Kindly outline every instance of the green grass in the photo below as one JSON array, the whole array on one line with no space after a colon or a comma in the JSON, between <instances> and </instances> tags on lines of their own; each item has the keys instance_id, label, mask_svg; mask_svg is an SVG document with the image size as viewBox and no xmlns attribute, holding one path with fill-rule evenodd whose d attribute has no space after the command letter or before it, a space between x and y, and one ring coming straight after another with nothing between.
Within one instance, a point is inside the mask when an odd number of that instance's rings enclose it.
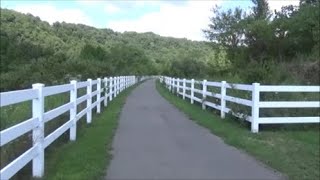
<instances>
[{"instance_id":1,"label":"green grass","mask_svg":"<svg viewBox=\"0 0 320 180\"><path fill-rule=\"evenodd\" d=\"M49 155L46 160L45 171L45 179L61 179L76 180L85 179L83 180L92 179L103 179L106 173L106 169L111 157L110 151L114 134L117 127L119 114L128 95L134 87L128 89L123 91L118 97L108 104L107 108L102 108L102 113L95 116L92 121L92 124L83 126L82 128L78 128L76 141L64 144L54 149L52 153L48 153ZM80 121L85 121L85 119L81 119Z\"/></svg>"},{"instance_id":2,"label":"green grass","mask_svg":"<svg viewBox=\"0 0 320 180\"><path fill-rule=\"evenodd\" d=\"M270 126L263 129L257 134L254 134L250 132L249 124L229 117L223 120L219 118L219 116L215 114L216 110L202 110L200 106L190 104L190 99L184 100L171 93L162 85L157 81L157 89L162 96L187 115L191 119L200 125L209 129L214 134L222 138L224 142L244 151L253 156L267 165L277 170L292 179L320 179L320 136L319 125L315 125L312 127L304 128L305 126L301 125L290 128L282 129L275 126Z\"/></svg>"}]
</instances>

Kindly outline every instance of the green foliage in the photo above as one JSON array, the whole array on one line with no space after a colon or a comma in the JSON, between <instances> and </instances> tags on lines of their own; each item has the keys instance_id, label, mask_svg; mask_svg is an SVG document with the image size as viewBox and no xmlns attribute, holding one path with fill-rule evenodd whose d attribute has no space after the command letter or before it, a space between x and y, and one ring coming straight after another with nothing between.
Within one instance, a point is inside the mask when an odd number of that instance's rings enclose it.
<instances>
[{"instance_id":1,"label":"green foliage","mask_svg":"<svg viewBox=\"0 0 320 180\"><path fill-rule=\"evenodd\" d=\"M230 71L231 69L232 64L228 57L227 51L221 48L219 50L215 51L212 52L208 54L205 60L207 62L208 74L209 75L214 76L218 74L222 75L225 73Z\"/></svg>"},{"instance_id":2,"label":"green foliage","mask_svg":"<svg viewBox=\"0 0 320 180\"><path fill-rule=\"evenodd\" d=\"M174 75L173 76L190 78L203 77L205 76L206 72L206 68L207 68L205 63L203 60L199 60L198 57L199 57L197 53L195 52L189 52L191 53L183 54L182 54L175 59L173 61L170 68L170 74Z\"/></svg>"},{"instance_id":3,"label":"green foliage","mask_svg":"<svg viewBox=\"0 0 320 180\"><path fill-rule=\"evenodd\" d=\"M230 48L235 48L241 44L242 43L243 29L243 24L239 22L246 16L242 9L238 8L237 7L234 11L230 9L227 11L221 11L220 7L216 6L212 11L215 15L211 17L210 22L211 20L211 24L209 24L209 28L210 29L204 30L204 32L209 40L218 42L221 44Z\"/></svg>"},{"instance_id":4,"label":"green foliage","mask_svg":"<svg viewBox=\"0 0 320 180\"><path fill-rule=\"evenodd\" d=\"M252 0L252 1L254 5L252 8L253 11L252 16L254 19L259 20L263 19L265 20L269 19L271 15L269 9L268 3L267 0Z\"/></svg>"},{"instance_id":5,"label":"green foliage","mask_svg":"<svg viewBox=\"0 0 320 180\"><path fill-rule=\"evenodd\" d=\"M227 59L231 60L233 67L233 72L239 75L244 82L249 83L256 81L263 83L280 83L290 81L294 83L306 84L307 83L318 84L320 79L315 76L310 76L307 71L301 71L305 74L300 74L300 76L309 78L300 78L295 76L299 68L302 69L306 68L307 64L319 64L319 43L320 30L319 22L320 12L319 1L310 0L301 0L299 7L291 6L282 7L281 11L270 12L267 1L265 0L252 0L253 3L252 12L248 14L244 14L240 8L224 11L216 7L213 11L211 22L205 32L209 40L220 43L225 47L228 54ZM316 70L312 70L316 74L320 73ZM295 67L289 70L288 67ZM304 58L302 64L301 57ZM242 71L244 67L247 71ZM296 77L293 81L291 77Z\"/></svg>"},{"instance_id":6,"label":"green foliage","mask_svg":"<svg viewBox=\"0 0 320 180\"><path fill-rule=\"evenodd\" d=\"M143 50L137 47L135 47L131 45L126 45L121 43L112 47L110 50L111 54L110 58L111 62L114 66L115 71L116 70L115 74L120 75L124 74L129 73L137 75L154 74L156 74L154 65L152 61L150 61Z\"/></svg>"},{"instance_id":7,"label":"green foliage","mask_svg":"<svg viewBox=\"0 0 320 180\"><path fill-rule=\"evenodd\" d=\"M57 22L51 25L29 14L25 15L8 9L1 9L1 24L0 43L1 49L0 54L1 58L0 91L5 91L30 87L32 83L40 82L49 85L60 83L66 83L71 79L85 80L88 78L95 78L104 76L127 75L140 75L163 74L189 77L193 75L203 78L210 67L210 72L220 72L219 68L224 69L227 62L227 57L221 56L218 66L207 65L211 61L213 61L212 54L216 54L214 49L219 47L208 43L160 36L150 32L146 33L125 32L121 33L115 32L110 29L99 29L79 24L61 23ZM198 74L201 70L202 74ZM194 66L187 66L191 64Z\"/></svg>"}]
</instances>

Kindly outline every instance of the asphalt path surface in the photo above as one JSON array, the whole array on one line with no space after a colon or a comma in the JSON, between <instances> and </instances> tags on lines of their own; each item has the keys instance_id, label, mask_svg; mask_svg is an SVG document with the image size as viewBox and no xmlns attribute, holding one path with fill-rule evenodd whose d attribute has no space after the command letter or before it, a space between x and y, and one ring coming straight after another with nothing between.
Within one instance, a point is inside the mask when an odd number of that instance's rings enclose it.
<instances>
[{"instance_id":1,"label":"asphalt path surface","mask_svg":"<svg viewBox=\"0 0 320 180\"><path fill-rule=\"evenodd\" d=\"M204 128L199 126L167 101L157 92L154 80L148 80L139 86L129 95L120 115L119 125L113 143L113 158L110 165L107 170L107 179L209 179L283 179L283 176L264 165L240 150L226 144L218 137L214 135Z\"/></svg>"}]
</instances>

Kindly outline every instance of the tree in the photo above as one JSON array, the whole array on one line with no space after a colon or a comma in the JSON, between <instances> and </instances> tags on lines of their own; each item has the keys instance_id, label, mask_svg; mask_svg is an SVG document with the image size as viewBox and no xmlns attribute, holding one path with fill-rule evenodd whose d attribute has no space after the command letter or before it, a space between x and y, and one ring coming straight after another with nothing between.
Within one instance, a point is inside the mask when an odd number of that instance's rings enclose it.
<instances>
[{"instance_id":1,"label":"tree","mask_svg":"<svg viewBox=\"0 0 320 180\"><path fill-rule=\"evenodd\" d=\"M307 5L311 5L320 7L319 6L319 0L300 0L299 4L301 5L299 6Z\"/></svg>"},{"instance_id":2,"label":"tree","mask_svg":"<svg viewBox=\"0 0 320 180\"><path fill-rule=\"evenodd\" d=\"M271 15L268 4L267 0L252 0L252 2L254 5L252 8L253 12L252 15L255 20L263 19L264 20L269 20L271 16Z\"/></svg>"},{"instance_id":3,"label":"tree","mask_svg":"<svg viewBox=\"0 0 320 180\"><path fill-rule=\"evenodd\" d=\"M210 41L217 42L229 48L233 49L237 47L242 44L244 34L242 21L246 16L242 9L238 8L234 10L229 9L228 11L222 11L217 5L216 7L212 9L213 15L210 19L211 23L209 24L209 28L202 31L204 32L206 36Z\"/></svg>"},{"instance_id":4,"label":"tree","mask_svg":"<svg viewBox=\"0 0 320 180\"><path fill-rule=\"evenodd\" d=\"M266 0L252 0L252 1L254 5L252 8L253 13L252 14L248 16L244 22L246 24L245 33L245 43L249 48L250 55L251 59L258 61L262 61L266 60L268 54L267 52L269 47L268 45L272 38L272 29L270 25L270 21L271 14L269 10L268 4Z\"/></svg>"},{"instance_id":5,"label":"tree","mask_svg":"<svg viewBox=\"0 0 320 180\"><path fill-rule=\"evenodd\" d=\"M313 50L313 54L319 57L318 53L319 41L319 16L320 18L319 2L311 1L300 1L300 7L288 6L282 7L281 11L276 12L276 15L272 23L274 27L275 33L275 40L274 45L280 49L284 49L283 54L291 58L297 54L310 54Z\"/></svg>"}]
</instances>

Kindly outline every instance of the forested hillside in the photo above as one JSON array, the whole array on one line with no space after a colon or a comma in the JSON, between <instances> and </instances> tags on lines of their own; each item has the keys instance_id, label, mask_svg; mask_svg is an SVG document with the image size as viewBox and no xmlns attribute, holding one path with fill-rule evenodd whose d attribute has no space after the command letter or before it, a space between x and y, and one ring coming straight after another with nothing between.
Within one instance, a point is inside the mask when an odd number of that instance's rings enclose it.
<instances>
[{"instance_id":1,"label":"forested hillside","mask_svg":"<svg viewBox=\"0 0 320 180\"><path fill-rule=\"evenodd\" d=\"M215 54L216 50L213 50L212 45L205 42L198 42L185 39L179 39L166 37L162 37L153 33L139 33L131 32L119 33L109 29L99 29L79 24L75 24L61 23L57 22L51 25L30 14L25 15L15 11L6 9L1 9L1 90L18 89L29 87L33 82L42 82L49 85L68 81L73 78L84 79L89 78L93 78L111 75L121 75L132 74L137 75L160 74L170 74L174 72L170 66L181 66L185 72L176 72L176 75L196 76L200 73L204 74L207 63L214 65L211 61L215 61L220 58L214 58L215 55L220 57L224 52ZM228 65L225 59L221 60L220 66L224 66ZM182 63L185 59L188 63Z\"/></svg>"},{"instance_id":2,"label":"forested hillside","mask_svg":"<svg viewBox=\"0 0 320 180\"><path fill-rule=\"evenodd\" d=\"M301 0L299 7L289 6L283 7L281 11L275 12L270 11L266 0L252 0L253 4L251 11L238 8L226 10L215 7L212 13L211 24L207 27L203 27L209 41L207 42L193 41L168 37L162 37L151 32L145 33L127 32L123 33L115 32L110 29L99 29L79 24L61 23L57 22L51 25L30 14L24 14L6 9L1 9L1 82L0 91L30 87L32 83L41 82L47 85L67 82L71 79L82 79L106 76L135 74L133 75L144 75L159 74L190 78L205 78L215 80L223 80L247 83L258 82L270 84L319 84L319 0Z\"/></svg>"}]
</instances>

